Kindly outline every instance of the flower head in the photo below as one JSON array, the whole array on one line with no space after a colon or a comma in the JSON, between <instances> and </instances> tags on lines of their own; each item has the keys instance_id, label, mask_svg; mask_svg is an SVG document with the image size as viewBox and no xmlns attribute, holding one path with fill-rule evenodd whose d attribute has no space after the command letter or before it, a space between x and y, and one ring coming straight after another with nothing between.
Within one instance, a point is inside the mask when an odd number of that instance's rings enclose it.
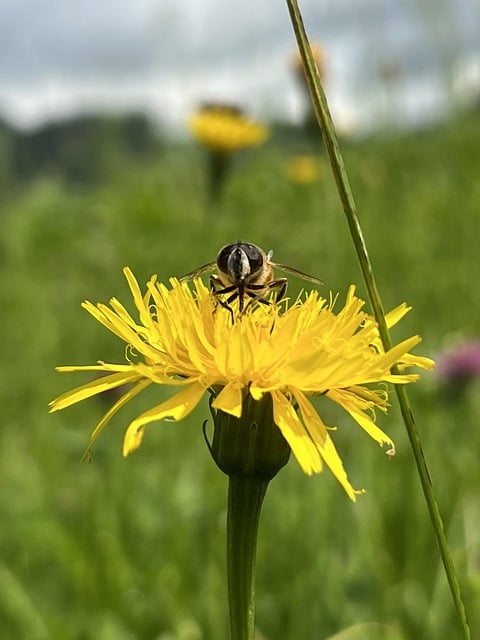
<instances>
[{"instance_id":1,"label":"flower head","mask_svg":"<svg viewBox=\"0 0 480 640\"><path fill-rule=\"evenodd\" d=\"M216 152L228 154L242 148L262 144L268 138L268 131L266 127L245 117L238 108L226 105L207 104L200 108L189 120L189 128L196 139L206 147Z\"/></svg>"},{"instance_id":2,"label":"flower head","mask_svg":"<svg viewBox=\"0 0 480 640\"><path fill-rule=\"evenodd\" d=\"M144 294L129 268L125 272L138 314L138 319L133 318L117 299L111 299L110 306L86 302L82 305L89 313L128 345L128 359L123 365L100 362L96 365L58 367L60 371L99 371L108 374L65 393L51 403L51 411L59 410L106 390L128 383L133 385L104 415L91 436L89 448L113 415L140 391L153 384L170 385L177 389L171 398L144 412L129 424L124 439L123 454L127 455L140 445L146 424L166 418L181 420L194 409L206 391L211 392L213 409L236 417L241 416L244 399L249 394L254 401L270 393L273 405L273 419L306 474L318 473L327 465L353 500L355 495L326 426L311 401L313 396L322 396L342 407L378 444L387 444L391 453L394 449L393 441L374 423L375 409L386 411L388 398L384 383L407 383L417 379L419 375L403 372L409 367L433 368L433 361L408 353L421 339L416 335L384 352L374 319L362 310L364 302L355 296L354 286L349 289L344 307L335 314L333 298L327 301L315 291L305 294L290 304L251 305L232 323L230 313L221 307L201 280L195 280L193 291L186 283L171 279L170 288L151 277ZM392 327L408 310L405 304L387 314L387 324ZM401 372L394 374L389 371L396 363Z\"/></svg>"},{"instance_id":3,"label":"flower head","mask_svg":"<svg viewBox=\"0 0 480 640\"><path fill-rule=\"evenodd\" d=\"M480 377L480 342L477 340L470 340L459 344L449 349L439 356L438 361L438 376L442 383L454 387L464 387L472 380Z\"/></svg>"}]
</instances>

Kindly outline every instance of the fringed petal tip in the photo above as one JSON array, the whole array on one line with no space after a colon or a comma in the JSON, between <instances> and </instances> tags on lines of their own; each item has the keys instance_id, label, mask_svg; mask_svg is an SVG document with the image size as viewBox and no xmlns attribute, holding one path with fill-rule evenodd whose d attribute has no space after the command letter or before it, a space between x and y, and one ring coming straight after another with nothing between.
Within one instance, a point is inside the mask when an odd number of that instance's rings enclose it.
<instances>
[{"instance_id":1,"label":"fringed petal tip","mask_svg":"<svg viewBox=\"0 0 480 640\"><path fill-rule=\"evenodd\" d=\"M131 453L139 448L142 442L144 433L144 427L140 427L133 430L128 429L125 435L122 451L123 457L126 457Z\"/></svg>"},{"instance_id":2,"label":"fringed petal tip","mask_svg":"<svg viewBox=\"0 0 480 640\"><path fill-rule=\"evenodd\" d=\"M334 469L327 463L334 476L339 483L342 487L348 497L352 502L356 502L357 496L366 494L366 489L354 489L347 477L342 466L342 472L339 478L339 474L335 472L336 470ZM310 476L319 474L323 472L323 466L321 469L311 470L306 470L302 468L305 474Z\"/></svg>"},{"instance_id":3,"label":"fringed petal tip","mask_svg":"<svg viewBox=\"0 0 480 640\"><path fill-rule=\"evenodd\" d=\"M86 462L90 464L92 462L93 458L92 454L92 450L90 446L89 445L82 456L81 460L82 462Z\"/></svg>"},{"instance_id":4,"label":"fringed petal tip","mask_svg":"<svg viewBox=\"0 0 480 640\"><path fill-rule=\"evenodd\" d=\"M365 489L355 490L357 489L352 489L352 491L347 493L352 502L356 502L357 496L366 494L366 490Z\"/></svg>"}]
</instances>

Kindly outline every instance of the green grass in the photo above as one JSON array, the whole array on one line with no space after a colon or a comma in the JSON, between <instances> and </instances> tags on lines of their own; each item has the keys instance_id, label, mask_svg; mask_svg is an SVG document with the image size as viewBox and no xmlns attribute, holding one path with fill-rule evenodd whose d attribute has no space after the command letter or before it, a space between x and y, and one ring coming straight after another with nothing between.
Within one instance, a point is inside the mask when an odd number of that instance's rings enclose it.
<instances>
[{"instance_id":1,"label":"green grass","mask_svg":"<svg viewBox=\"0 0 480 640\"><path fill-rule=\"evenodd\" d=\"M129 301L120 269L128 263L142 282L155 272L162 279L182 274L214 258L221 245L242 239L276 251L273 258L321 277L329 289L343 292L352 281L365 294L333 180L326 165L321 183L309 186L292 185L284 178L288 148L278 143L238 157L221 201L214 210L207 210L201 152L188 146L170 148L153 166L122 167L108 183L87 191L47 177L3 196L0 243L0 289L3 329L0 393L3 409L0 500L0 637L29 640L226 640L228 624L224 558L226 479L215 467L202 440L201 423L209 414L205 403L185 422L151 425L141 449L125 461L120 455L123 430L130 419L166 391L141 396L115 418L96 446L92 465L80 462L90 432L107 406L101 398L53 415L46 414L48 400L81 381L81 375L55 374L54 366L124 358L124 346L80 309L81 300L106 301L112 296ZM396 440L398 455L391 460L351 422L327 406L327 421L340 423L335 439L354 485L368 491L353 505L330 475L307 478L292 460L269 487L260 529L257 578L257 623L265 640L322 640L355 626L340 638L359 640L417 640L458 638L457 624L401 419L395 406L379 423ZM346 148L346 159L368 247L386 310L406 300L414 308L393 335L396 340L418 332L424 339L417 352L433 356L458 335L475 335L480 323L477 221L480 209L478 121L471 118L419 136L370 141ZM425 374L410 392L475 634L480 632L479 429L479 385L460 398L443 397L433 374ZM303 284L291 281L292 293Z\"/></svg>"}]
</instances>

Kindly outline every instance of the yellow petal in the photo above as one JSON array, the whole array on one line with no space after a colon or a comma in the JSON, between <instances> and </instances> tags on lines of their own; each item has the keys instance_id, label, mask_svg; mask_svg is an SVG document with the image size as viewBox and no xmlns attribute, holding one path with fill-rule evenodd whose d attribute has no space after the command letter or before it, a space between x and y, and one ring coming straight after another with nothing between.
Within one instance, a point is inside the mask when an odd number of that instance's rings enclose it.
<instances>
[{"instance_id":1,"label":"yellow petal","mask_svg":"<svg viewBox=\"0 0 480 640\"><path fill-rule=\"evenodd\" d=\"M139 327L135 328L125 322L115 311L100 303L96 307L87 301L81 305L98 321L113 333L132 346L140 353L155 360L158 355L158 350L148 342L143 339L148 332L144 327Z\"/></svg>"},{"instance_id":2,"label":"yellow petal","mask_svg":"<svg viewBox=\"0 0 480 640\"><path fill-rule=\"evenodd\" d=\"M205 388L200 383L192 383L186 388L175 395L166 401L148 410L132 421L128 427L124 438L123 453L125 457L140 445L144 426L152 422L161 420L165 418L171 418L175 420L180 420L189 414L197 405L205 392Z\"/></svg>"},{"instance_id":3,"label":"yellow petal","mask_svg":"<svg viewBox=\"0 0 480 640\"><path fill-rule=\"evenodd\" d=\"M304 472L310 475L314 473L319 473L322 469L322 462L316 445L309 435L289 400L285 396L282 392L276 391L272 391L274 422L280 429L300 465Z\"/></svg>"},{"instance_id":4,"label":"yellow petal","mask_svg":"<svg viewBox=\"0 0 480 640\"><path fill-rule=\"evenodd\" d=\"M356 500L356 495L363 492L354 490L348 479L341 459L328 433L327 428L314 408L307 398L299 390L294 390L293 394L299 406L304 423L310 435L315 442L322 458L326 464L343 487L350 498L354 501Z\"/></svg>"},{"instance_id":5,"label":"yellow petal","mask_svg":"<svg viewBox=\"0 0 480 640\"><path fill-rule=\"evenodd\" d=\"M144 428L142 427L135 430L135 431L127 432L124 438L122 453L123 456L126 457L131 453L140 447L141 443L143 439L144 432Z\"/></svg>"},{"instance_id":6,"label":"yellow petal","mask_svg":"<svg viewBox=\"0 0 480 640\"><path fill-rule=\"evenodd\" d=\"M129 267L124 267L123 272L126 278L134 300L135 305L139 313L141 321L147 326L152 323L152 319L144 299L137 281L133 273ZM156 281L156 276L152 276L152 280Z\"/></svg>"},{"instance_id":7,"label":"yellow petal","mask_svg":"<svg viewBox=\"0 0 480 640\"><path fill-rule=\"evenodd\" d=\"M408 367L417 367L422 368L427 370L431 370L435 368L435 361L427 357L418 356L413 354L408 353L402 356L398 365L399 369L402 370Z\"/></svg>"},{"instance_id":8,"label":"yellow petal","mask_svg":"<svg viewBox=\"0 0 480 640\"><path fill-rule=\"evenodd\" d=\"M130 370L125 373L122 372L100 377L95 380L64 393L51 402L49 412L53 412L64 408L105 391L113 389L125 384L136 382L140 377L135 371Z\"/></svg>"},{"instance_id":9,"label":"yellow petal","mask_svg":"<svg viewBox=\"0 0 480 640\"><path fill-rule=\"evenodd\" d=\"M242 390L242 386L239 386L238 383L229 383L220 392L212 403L212 407L239 418L241 418L243 397Z\"/></svg>"},{"instance_id":10,"label":"yellow petal","mask_svg":"<svg viewBox=\"0 0 480 640\"><path fill-rule=\"evenodd\" d=\"M364 490L355 490L350 483L346 473L341 459L337 452L333 442L328 434L324 443L320 448L320 452L323 459L326 464L340 483L352 501L356 501L356 495L364 493Z\"/></svg>"},{"instance_id":11,"label":"yellow petal","mask_svg":"<svg viewBox=\"0 0 480 640\"><path fill-rule=\"evenodd\" d=\"M350 414L363 429L375 440L382 446L387 443L393 450L395 447L393 440L383 432L380 428L376 426L374 422L363 413L358 411L349 411Z\"/></svg>"},{"instance_id":12,"label":"yellow petal","mask_svg":"<svg viewBox=\"0 0 480 640\"><path fill-rule=\"evenodd\" d=\"M317 445L322 446L327 437L327 430L319 415L313 406L304 394L300 391L296 389L291 389L300 410L304 424L307 428L311 438Z\"/></svg>"},{"instance_id":13,"label":"yellow petal","mask_svg":"<svg viewBox=\"0 0 480 640\"><path fill-rule=\"evenodd\" d=\"M413 336L393 346L389 351L379 356L377 365L383 367L388 370L399 360L401 360L403 355L407 353L416 345L421 342L421 338L418 336Z\"/></svg>"},{"instance_id":14,"label":"yellow petal","mask_svg":"<svg viewBox=\"0 0 480 640\"><path fill-rule=\"evenodd\" d=\"M403 303L398 306L392 310L385 314L385 321L388 329L392 328L395 325L411 310L411 307L406 305L407 304Z\"/></svg>"},{"instance_id":15,"label":"yellow petal","mask_svg":"<svg viewBox=\"0 0 480 640\"><path fill-rule=\"evenodd\" d=\"M139 362L140 363L130 366L143 377L150 379L154 383L162 385L183 386L191 383L188 378L176 378L173 371L169 376L160 370L150 365Z\"/></svg>"},{"instance_id":16,"label":"yellow petal","mask_svg":"<svg viewBox=\"0 0 480 640\"><path fill-rule=\"evenodd\" d=\"M354 396L347 391L337 390L332 390L327 393L328 397L344 408L363 429L375 440L381 445L387 444L394 449L395 446L393 441L364 413L356 405Z\"/></svg>"},{"instance_id":17,"label":"yellow petal","mask_svg":"<svg viewBox=\"0 0 480 640\"><path fill-rule=\"evenodd\" d=\"M389 375L382 376L382 381L387 382L394 384L404 384L416 381L420 378L419 374L393 374Z\"/></svg>"},{"instance_id":18,"label":"yellow petal","mask_svg":"<svg viewBox=\"0 0 480 640\"><path fill-rule=\"evenodd\" d=\"M96 365L69 365L59 366L55 368L56 371L63 372L91 371L99 371L124 372L135 371L131 364L121 365L123 364L117 364L107 363L103 361L97 361L100 363Z\"/></svg>"},{"instance_id":19,"label":"yellow petal","mask_svg":"<svg viewBox=\"0 0 480 640\"><path fill-rule=\"evenodd\" d=\"M83 461L90 456L91 448L103 429L113 416L126 404L135 396L151 384L151 380L141 380L136 386L131 389L120 398L104 415L92 433L86 450L82 458Z\"/></svg>"},{"instance_id":20,"label":"yellow petal","mask_svg":"<svg viewBox=\"0 0 480 640\"><path fill-rule=\"evenodd\" d=\"M266 391L263 387L260 387L257 383L253 382L252 382L249 387L249 392L253 399L258 401L261 400Z\"/></svg>"}]
</instances>

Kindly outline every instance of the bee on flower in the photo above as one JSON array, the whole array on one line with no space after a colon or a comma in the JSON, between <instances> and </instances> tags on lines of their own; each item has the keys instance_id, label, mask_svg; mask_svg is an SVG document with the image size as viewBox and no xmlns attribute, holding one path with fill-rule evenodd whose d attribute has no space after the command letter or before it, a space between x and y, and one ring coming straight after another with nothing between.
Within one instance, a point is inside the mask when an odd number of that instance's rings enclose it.
<instances>
[{"instance_id":1,"label":"bee on flower","mask_svg":"<svg viewBox=\"0 0 480 640\"><path fill-rule=\"evenodd\" d=\"M264 296L268 293L273 293L277 302L284 298L287 288L287 277L276 278L274 274L274 268L287 273L292 274L304 280L318 284L324 284L321 280L289 266L272 262L273 250L266 253L259 247L250 243L238 242L221 247L215 261L202 265L183 277L180 281L187 281L206 273L217 271L209 277L211 292L223 307L231 313L232 323L236 320L233 308L229 305L234 301L238 301L238 309L241 315L253 303L270 304Z\"/></svg>"}]
</instances>

